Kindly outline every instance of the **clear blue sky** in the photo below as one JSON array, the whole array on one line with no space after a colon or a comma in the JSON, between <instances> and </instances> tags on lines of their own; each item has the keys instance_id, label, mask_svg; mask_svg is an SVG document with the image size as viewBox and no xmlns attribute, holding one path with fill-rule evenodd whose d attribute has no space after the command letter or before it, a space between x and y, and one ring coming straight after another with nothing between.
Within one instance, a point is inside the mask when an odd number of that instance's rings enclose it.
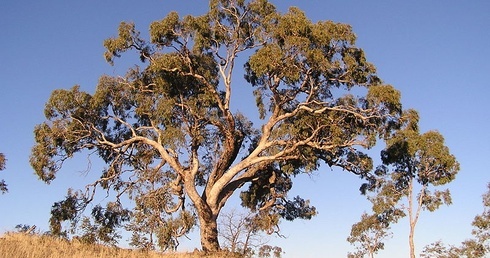
<instances>
[{"instance_id":1,"label":"clear blue sky","mask_svg":"<svg viewBox=\"0 0 490 258\"><path fill-rule=\"evenodd\" d=\"M490 124L489 108L486 104L490 94L490 1L481 0L465 1L452 1L332 0L290 1L272 0L282 12L292 5L300 7L312 21L329 20L351 24L358 37L357 44L365 50L368 59L377 66L381 78L401 91L404 107L417 109L420 113L422 130L438 129L445 137L447 144L461 164L461 170L455 181L449 185L453 195L453 205L431 213L422 213L416 232L417 252L425 245L440 239L446 242L456 244L470 237L471 223L474 216L482 211L481 198L490 179L490 135L488 131ZM162 18L172 9L182 14L203 14L207 9L207 1L166 1L149 0L145 1L111 0L61 1L1 0L0 7L0 149L7 157L7 169L0 172L0 179L5 179L9 186L9 194L0 195L0 232L13 229L16 224L34 224L44 230L48 229L47 223L52 203L63 198L68 187L81 187L81 182L91 176L81 173L87 168L80 162L68 162L57 180L48 186L37 180L28 162L30 150L34 142L32 131L35 125L42 122L44 105L53 89L66 88L78 84L86 91L92 92L100 75L123 75L125 62L117 59L113 68L103 60L103 39L115 35L120 21L134 21L138 29L146 34L150 22ZM355 176L325 167L311 177L299 177L292 194L300 194L314 203L320 214L310 221L282 222L282 232L288 239L273 239L271 243L281 246L286 252L285 257L346 257L346 253L354 249L345 241L353 223L357 222L362 212L369 209L369 203L357 192L360 182ZM408 227L405 220L393 227L394 237L386 243L386 249L377 257L408 257ZM198 234L191 234L192 241L184 241L182 248L192 250L198 242ZM97 172L93 167L92 174Z\"/></svg>"}]
</instances>

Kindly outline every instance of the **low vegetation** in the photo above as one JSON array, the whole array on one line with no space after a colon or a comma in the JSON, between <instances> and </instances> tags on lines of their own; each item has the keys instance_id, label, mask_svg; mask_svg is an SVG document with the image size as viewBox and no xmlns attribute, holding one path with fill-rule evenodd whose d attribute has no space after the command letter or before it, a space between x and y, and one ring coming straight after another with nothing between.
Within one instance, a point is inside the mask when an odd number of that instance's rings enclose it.
<instances>
[{"instance_id":1,"label":"low vegetation","mask_svg":"<svg viewBox=\"0 0 490 258\"><path fill-rule=\"evenodd\" d=\"M87 257L100 258L188 258L208 257L211 258L231 258L240 256L232 253L226 252L215 253L211 255L206 255L202 252L182 253L167 253L149 252L127 249L108 247L103 245L87 244L77 240L70 241L48 236L36 235L21 233L8 233L0 237L0 252L4 257L19 258L35 258L39 257L54 258L85 258Z\"/></svg>"}]
</instances>

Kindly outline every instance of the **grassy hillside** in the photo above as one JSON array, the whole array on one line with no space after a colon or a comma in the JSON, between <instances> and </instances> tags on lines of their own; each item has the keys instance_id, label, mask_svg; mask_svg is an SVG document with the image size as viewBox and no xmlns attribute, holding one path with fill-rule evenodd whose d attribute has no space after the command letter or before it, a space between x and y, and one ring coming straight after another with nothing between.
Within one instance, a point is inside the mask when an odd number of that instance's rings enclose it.
<instances>
[{"instance_id":1,"label":"grassy hillside","mask_svg":"<svg viewBox=\"0 0 490 258\"><path fill-rule=\"evenodd\" d=\"M31 235L19 233L10 233L0 237L0 256L11 258L37 258L41 257L46 258L85 258L89 257L94 258L196 258L200 257L219 258L228 258L239 257L229 253L224 253L205 256L203 253L177 253L163 254L155 252L144 252L133 250L114 248L98 245L88 245L76 240L72 241L67 241L45 236Z\"/></svg>"}]
</instances>

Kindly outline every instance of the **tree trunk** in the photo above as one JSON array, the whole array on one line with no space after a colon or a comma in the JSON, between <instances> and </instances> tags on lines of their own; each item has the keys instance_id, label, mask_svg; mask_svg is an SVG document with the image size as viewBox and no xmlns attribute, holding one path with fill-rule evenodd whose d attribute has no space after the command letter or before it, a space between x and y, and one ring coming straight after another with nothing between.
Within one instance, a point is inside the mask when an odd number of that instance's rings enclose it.
<instances>
[{"instance_id":1,"label":"tree trunk","mask_svg":"<svg viewBox=\"0 0 490 258\"><path fill-rule=\"evenodd\" d=\"M211 214L211 213L199 214L200 229L200 233L201 245L203 252L215 252L220 250L220 247L218 239L217 216Z\"/></svg>"},{"instance_id":2,"label":"tree trunk","mask_svg":"<svg viewBox=\"0 0 490 258\"><path fill-rule=\"evenodd\" d=\"M413 214L414 210L413 199L412 185L410 182L409 187L409 197L408 195L409 201L409 244L410 258L415 258L414 236L415 224L416 222Z\"/></svg>"},{"instance_id":3,"label":"tree trunk","mask_svg":"<svg viewBox=\"0 0 490 258\"><path fill-rule=\"evenodd\" d=\"M414 240L414 236L415 224L411 222L410 224L409 241L410 254L410 258L415 258L415 251Z\"/></svg>"},{"instance_id":4,"label":"tree trunk","mask_svg":"<svg viewBox=\"0 0 490 258\"><path fill-rule=\"evenodd\" d=\"M421 193L417 200L417 207L414 206L414 200L413 178L412 178L409 183L408 187L409 187L408 197L409 205L409 222L410 226L409 237L409 242L410 258L415 258L415 251L414 238L415 228L417 223L421 208L422 204L423 192L425 190L425 186L422 190Z\"/></svg>"}]
</instances>

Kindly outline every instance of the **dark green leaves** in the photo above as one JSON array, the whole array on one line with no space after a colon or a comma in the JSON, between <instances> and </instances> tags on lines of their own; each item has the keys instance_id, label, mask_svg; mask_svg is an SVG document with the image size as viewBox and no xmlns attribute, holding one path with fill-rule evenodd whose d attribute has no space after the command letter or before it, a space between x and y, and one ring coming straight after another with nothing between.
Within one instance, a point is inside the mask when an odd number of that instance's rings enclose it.
<instances>
[{"instance_id":1,"label":"dark green leaves","mask_svg":"<svg viewBox=\"0 0 490 258\"><path fill-rule=\"evenodd\" d=\"M305 200L298 196L296 196L292 200L288 200L285 202L284 209L279 213L283 218L287 220L292 221L299 218L304 219L310 219L317 214L316 209L315 207L311 206L310 207L309 200Z\"/></svg>"},{"instance_id":2,"label":"dark green leaves","mask_svg":"<svg viewBox=\"0 0 490 258\"><path fill-rule=\"evenodd\" d=\"M114 57L120 57L121 53L133 48L139 51L141 60L142 62L151 56L151 50L144 40L140 38L139 33L135 28L134 23L121 22L119 27L118 36L119 37L106 39L104 42L104 46L107 50L104 54L106 61L113 65L113 61Z\"/></svg>"},{"instance_id":3,"label":"dark green leaves","mask_svg":"<svg viewBox=\"0 0 490 258\"><path fill-rule=\"evenodd\" d=\"M167 47L170 46L173 41L177 40L180 35L177 34L180 30L181 25L180 24L179 15L175 12L171 12L162 20L157 22L153 22L150 26L150 30L151 40L152 43Z\"/></svg>"},{"instance_id":4,"label":"dark green leaves","mask_svg":"<svg viewBox=\"0 0 490 258\"><path fill-rule=\"evenodd\" d=\"M4 170L6 166L5 167L6 161L6 159L4 154L2 153L0 153L0 171ZM7 192L8 190L7 185L3 179L1 180L0 181L0 191L2 194Z\"/></svg>"},{"instance_id":5,"label":"dark green leaves","mask_svg":"<svg viewBox=\"0 0 490 258\"><path fill-rule=\"evenodd\" d=\"M382 156L383 162L388 165L393 165L398 168L397 171L404 171L401 173L406 173L409 178L414 177L417 181L423 185L431 184L436 186L446 184L452 181L459 169L459 165L454 156L450 153L448 148L444 144L444 138L438 132L432 131L419 135L415 132L408 130L406 131L401 131L395 135L392 139L388 141L388 147L383 151Z\"/></svg>"},{"instance_id":6,"label":"dark green leaves","mask_svg":"<svg viewBox=\"0 0 490 258\"><path fill-rule=\"evenodd\" d=\"M75 222L78 216L80 211L84 209L86 204L86 200L77 192L73 192L70 188L65 199L64 200L54 203L51 209L50 228L51 234L55 236L67 236L67 232L62 230L62 222L67 221Z\"/></svg>"},{"instance_id":7,"label":"dark green leaves","mask_svg":"<svg viewBox=\"0 0 490 258\"><path fill-rule=\"evenodd\" d=\"M381 250L385 249L384 248L384 242L387 238L391 237L390 228L389 224L385 223L379 215L375 214L371 214L363 213L360 221L356 223L352 226L350 235L346 240L353 245L355 245L358 251L354 254L349 254L348 258L349 257L363 257L366 255L372 257Z\"/></svg>"},{"instance_id":8,"label":"dark green leaves","mask_svg":"<svg viewBox=\"0 0 490 258\"><path fill-rule=\"evenodd\" d=\"M79 87L75 86L70 90L55 90L46 105L45 110L45 116L49 121L36 126L34 133L37 144L33 147L30 159L31 164L40 178L44 181L48 183L55 178L55 174L60 168L64 160L73 156L74 153L78 152L84 148L93 148L93 134L91 126L97 123L97 119L100 114L100 110L93 108L92 96L84 92L79 91Z\"/></svg>"},{"instance_id":9,"label":"dark green leaves","mask_svg":"<svg viewBox=\"0 0 490 258\"><path fill-rule=\"evenodd\" d=\"M247 191L243 191L240 195L242 201L242 205L249 208L253 211L257 213L253 223L259 226L263 230L270 233L274 232L279 222L278 214L282 218L291 221L297 219L310 219L317 214L316 208L310 205L309 200L305 200L298 196L290 200L287 196L288 191L292 188L292 181L290 176L280 171L262 170L263 176L259 179L251 183Z\"/></svg>"}]
</instances>

